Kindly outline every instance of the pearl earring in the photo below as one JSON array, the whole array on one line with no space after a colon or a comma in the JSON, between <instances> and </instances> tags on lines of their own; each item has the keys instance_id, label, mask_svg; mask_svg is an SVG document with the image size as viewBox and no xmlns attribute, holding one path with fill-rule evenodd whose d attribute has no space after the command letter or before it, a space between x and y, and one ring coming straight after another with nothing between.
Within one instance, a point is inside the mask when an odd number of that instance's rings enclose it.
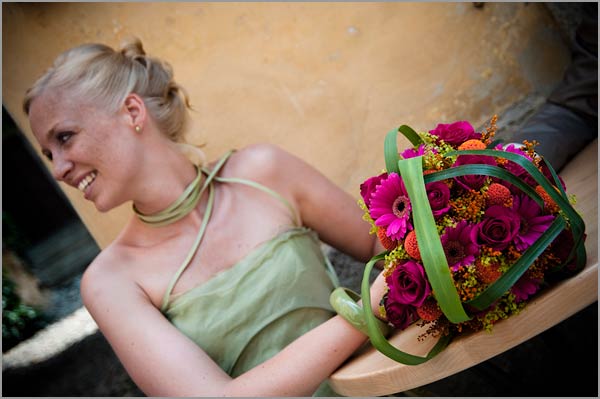
<instances>
[{"instance_id":1,"label":"pearl earring","mask_svg":"<svg viewBox=\"0 0 600 399\"><path fill-rule=\"evenodd\" d=\"M138 125L135 126L135 130L138 134L141 130L141 127Z\"/></svg>"}]
</instances>

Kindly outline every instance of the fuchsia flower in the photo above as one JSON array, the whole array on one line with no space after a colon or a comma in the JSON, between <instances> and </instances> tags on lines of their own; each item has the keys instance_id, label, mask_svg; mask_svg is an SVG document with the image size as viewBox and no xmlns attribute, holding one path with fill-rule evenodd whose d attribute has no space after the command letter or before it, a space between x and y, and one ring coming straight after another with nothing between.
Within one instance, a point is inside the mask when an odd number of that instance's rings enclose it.
<instances>
[{"instance_id":1,"label":"fuchsia flower","mask_svg":"<svg viewBox=\"0 0 600 399\"><path fill-rule=\"evenodd\" d=\"M537 279L532 279L525 273L520 279L516 281L514 285L512 286L511 291L515 296L516 302L521 302L527 300L529 297L537 292L543 280Z\"/></svg>"},{"instance_id":2,"label":"fuchsia flower","mask_svg":"<svg viewBox=\"0 0 600 399\"><path fill-rule=\"evenodd\" d=\"M462 220L454 227L450 227L446 228L445 232L440 238L448 263L448 265L453 271L457 271L462 266L469 265L475 261L475 256L479 250L479 245L477 244L472 236L474 226L469 224L466 220Z\"/></svg>"},{"instance_id":3,"label":"fuchsia flower","mask_svg":"<svg viewBox=\"0 0 600 399\"><path fill-rule=\"evenodd\" d=\"M541 171L544 176L554 185L556 185L549 169L547 165L543 162L540 165ZM565 192L567 190L566 185L564 181L560 175L559 174L558 179L562 187Z\"/></svg>"},{"instance_id":4,"label":"fuchsia flower","mask_svg":"<svg viewBox=\"0 0 600 399\"><path fill-rule=\"evenodd\" d=\"M532 176L521 166L512 161L508 161L503 166L503 168L525 181L528 185L534 186L537 184ZM518 147L513 144L511 144L503 148L504 151L509 152L520 155L527 159L531 163L532 159L527 153L523 151ZM505 184L512 190L510 191L514 193L521 192L514 185L510 184ZM500 146L495 149L502 149L502 145L498 145Z\"/></svg>"},{"instance_id":5,"label":"fuchsia flower","mask_svg":"<svg viewBox=\"0 0 600 399\"><path fill-rule=\"evenodd\" d=\"M494 205L487 209L485 213L484 218L476 227L473 233L479 243L484 244L496 250L505 250L519 231L520 223L520 217L514 210L498 205Z\"/></svg>"},{"instance_id":6,"label":"fuchsia flower","mask_svg":"<svg viewBox=\"0 0 600 399\"><path fill-rule=\"evenodd\" d=\"M384 179L382 179L375 192L371 195L370 208L370 216L374 219L377 226L386 228L386 235L395 240L402 240L408 231L414 229L409 220L411 213L412 207L402 179L397 173L391 173Z\"/></svg>"},{"instance_id":7,"label":"fuchsia flower","mask_svg":"<svg viewBox=\"0 0 600 399\"><path fill-rule=\"evenodd\" d=\"M425 273L424 267L413 260L407 260L395 268L391 275L386 278L386 282L390 288L389 295L390 299L400 303L412 305L417 307L421 306L430 293L431 289Z\"/></svg>"},{"instance_id":8,"label":"fuchsia flower","mask_svg":"<svg viewBox=\"0 0 600 399\"><path fill-rule=\"evenodd\" d=\"M360 185L360 192L363 199L367 207L370 207L371 195L375 192L377 185L379 185L382 179L387 178L387 173L383 173L378 176L372 177L368 179Z\"/></svg>"},{"instance_id":9,"label":"fuchsia flower","mask_svg":"<svg viewBox=\"0 0 600 399\"><path fill-rule=\"evenodd\" d=\"M448 144L455 146L455 147L470 139L477 139L481 137L481 133L476 133L470 123L466 121L459 121L449 124L438 124L434 130L430 130L429 133L438 137Z\"/></svg>"},{"instance_id":10,"label":"fuchsia flower","mask_svg":"<svg viewBox=\"0 0 600 399\"><path fill-rule=\"evenodd\" d=\"M414 306L403 304L389 299L387 295L384 304L386 315L387 320L397 329L402 330L406 328L411 324L418 319L416 309Z\"/></svg>"},{"instance_id":11,"label":"fuchsia flower","mask_svg":"<svg viewBox=\"0 0 600 399\"><path fill-rule=\"evenodd\" d=\"M449 201L450 199L450 189L446 183L439 181L434 182L425 184L427 194L432 211L434 217L438 217L443 215L449 211L450 207Z\"/></svg>"},{"instance_id":12,"label":"fuchsia flower","mask_svg":"<svg viewBox=\"0 0 600 399\"><path fill-rule=\"evenodd\" d=\"M479 165L484 164L496 166L496 162L494 158L490 156L480 155L459 155L453 166L457 166L474 164ZM483 185L487 179L487 175L467 175L454 177L454 179L459 185L468 190L470 189L479 190Z\"/></svg>"},{"instance_id":13,"label":"fuchsia flower","mask_svg":"<svg viewBox=\"0 0 600 399\"><path fill-rule=\"evenodd\" d=\"M523 251L530 247L548 228L554 220L554 215L541 215L541 207L532 199L526 195L518 195L513 197L513 205L512 209L520 216L520 226L515 238L515 245L518 251Z\"/></svg>"},{"instance_id":14,"label":"fuchsia flower","mask_svg":"<svg viewBox=\"0 0 600 399\"><path fill-rule=\"evenodd\" d=\"M419 149L409 148L405 150L400 154L403 160L404 159L413 158L419 156L425 155L425 145L421 144L418 148ZM437 151L432 149L432 153L437 153Z\"/></svg>"}]
</instances>

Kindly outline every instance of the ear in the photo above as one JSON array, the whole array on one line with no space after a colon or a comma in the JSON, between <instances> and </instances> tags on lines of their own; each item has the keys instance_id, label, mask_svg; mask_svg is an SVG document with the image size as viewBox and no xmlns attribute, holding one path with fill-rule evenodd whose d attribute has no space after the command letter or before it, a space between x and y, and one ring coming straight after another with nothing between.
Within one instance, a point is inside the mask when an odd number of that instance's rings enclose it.
<instances>
[{"instance_id":1,"label":"ear","mask_svg":"<svg viewBox=\"0 0 600 399\"><path fill-rule=\"evenodd\" d=\"M125 98L123 106L123 110L125 114L126 120L131 126L132 130L138 125L142 131L146 122L147 114L146 107L144 102L140 96L134 93L131 93Z\"/></svg>"}]
</instances>

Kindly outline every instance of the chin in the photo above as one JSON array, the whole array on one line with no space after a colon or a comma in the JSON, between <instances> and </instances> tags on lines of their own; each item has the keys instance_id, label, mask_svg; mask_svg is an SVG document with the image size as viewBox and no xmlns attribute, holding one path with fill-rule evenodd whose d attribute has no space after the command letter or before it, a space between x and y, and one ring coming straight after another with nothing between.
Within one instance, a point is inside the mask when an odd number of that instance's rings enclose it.
<instances>
[{"instance_id":1,"label":"chin","mask_svg":"<svg viewBox=\"0 0 600 399\"><path fill-rule=\"evenodd\" d=\"M107 203L100 200L98 201L94 201L94 204L96 208L100 213L104 213L108 212L122 204Z\"/></svg>"},{"instance_id":2,"label":"chin","mask_svg":"<svg viewBox=\"0 0 600 399\"><path fill-rule=\"evenodd\" d=\"M95 203L95 206L98 212L99 211L101 213L105 213L112 209L112 207L109 207L103 206L97 203Z\"/></svg>"}]
</instances>

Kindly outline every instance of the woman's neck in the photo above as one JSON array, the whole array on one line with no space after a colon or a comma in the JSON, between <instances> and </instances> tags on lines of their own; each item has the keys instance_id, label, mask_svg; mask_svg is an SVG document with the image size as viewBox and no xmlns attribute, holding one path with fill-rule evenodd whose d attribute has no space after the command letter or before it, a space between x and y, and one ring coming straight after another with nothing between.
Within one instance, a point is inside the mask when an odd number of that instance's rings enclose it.
<instances>
[{"instance_id":1,"label":"woman's neck","mask_svg":"<svg viewBox=\"0 0 600 399\"><path fill-rule=\"evenodd\" d=\"M133 204L139 213L146 215L151 215L163 211L179 198L186 189L197 177L199 172L192 162L173 145L168 145L158 151L150 151L144 160L144 166L140 171L140 183ZM204 177L200 176L203 181Z\"/></svg>"}]
</instances>

